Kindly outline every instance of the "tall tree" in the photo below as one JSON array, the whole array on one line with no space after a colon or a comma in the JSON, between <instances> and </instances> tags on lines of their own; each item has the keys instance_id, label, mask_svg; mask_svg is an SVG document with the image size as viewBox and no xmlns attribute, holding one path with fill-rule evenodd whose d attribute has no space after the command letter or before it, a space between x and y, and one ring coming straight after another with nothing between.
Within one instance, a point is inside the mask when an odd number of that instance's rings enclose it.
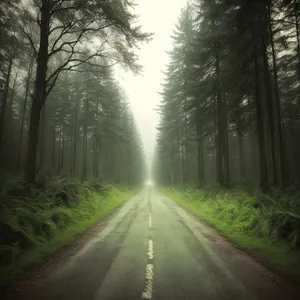
<instances>
[{"instance_id":1,"label":"tall tree","mask_svg":"<svg viewBox=\"0 0 300 300\"><path fill-rule=\"evenodd\" d=\"M112 60L112 63L120 62L134 69L138 67L135 63L135 55L129 49L140 41L146 40L150 35L141 32L139 27L132 27L135 17L128 11L132 3L121 1L84 1L78 0L66 1L40 0L23 7L24 16L22 20L34 22L36 19L36 25L39 29L39 35L37 39L27 30L26 24L19 24L24 28L24 33L31 43L37 58L37 66L34 95L31 110L26 175L27 181L33 181L35 178L38 137L41 110L49 94L55 85L60 73L65 70L72 70L77 69L83 64L88 64L102 66L101 61L96 59L106 57ZM55 62L55 67L51 72L48 65Z\"/></svg>"}]
</instances>

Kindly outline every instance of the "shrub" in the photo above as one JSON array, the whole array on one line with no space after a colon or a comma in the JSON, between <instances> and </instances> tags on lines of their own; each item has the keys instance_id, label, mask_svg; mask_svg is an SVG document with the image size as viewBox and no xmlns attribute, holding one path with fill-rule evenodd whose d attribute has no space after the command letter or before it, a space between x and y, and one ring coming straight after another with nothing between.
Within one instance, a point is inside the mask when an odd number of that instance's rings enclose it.
<instances>
[{"instance_id":1,"label":"shrub","mask_svg":"<svg viewBox=\"0 0 300 300\"><path fill-rule=\"evenodd\" d=\"M113 187L108 185L104 186L96 180L84 182L80 182L74 179L60 176L55 178L48 178L41 174L37 179L36 183L28 186L22 179L18 178L13 179L9 176L0 194L0 230L1 234L0 239L0 261L7 264L14 260L19 258L25 250L47 242L54 236L57 231L67 227L69 224L79 222L84 218L88 218L96 211L101 209L103 198L113 192Z\"/></svg>"},{"instance_id":2,"label":"shrub","mask_svg":"<svg viewBox=\"0 0 300 300\"><path fill-rule=\"evenodd\" d=\"M237 186L233 189L229 190L218 189L211 186L200 189L194 190L190 187L183 190L177 190L174 188L165 189L166 193L180 202L189 202L194 207L190 209L205 211L205 219L217 219L222 221L223 226L231 225L236 230L255 235L256 236L269 238L270 242L275 242L283 240L288 241L291 248L293 249L300 246L300 195L295 188L288 189L286 193L280 190L273 189L269 195L264 194L256 189L248 187L245 191L244 187Z\"/></svg>"}]
</instances>

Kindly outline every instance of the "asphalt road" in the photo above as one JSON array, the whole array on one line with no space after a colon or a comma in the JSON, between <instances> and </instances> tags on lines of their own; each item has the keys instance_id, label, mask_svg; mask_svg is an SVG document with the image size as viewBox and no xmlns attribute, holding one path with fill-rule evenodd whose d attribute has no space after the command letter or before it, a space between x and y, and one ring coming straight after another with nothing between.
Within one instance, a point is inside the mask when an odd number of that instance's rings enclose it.
<instances>
[{"instance_id":1,"label":"asphalt road","mask_svg":"<svg viewBox=\"0 0 300 300\"><path fill-rule=\"evenodd\" d=\"M268 299L300 299L298 289L265 268L246 254L230 244L214 230L181 208L169 199L150 188L144 190L124 205L109 218L103 227L74 254L60 264L36 285L8 296L13 299L50 300L66 299L75 300L126 300L143 299L171 300L225 299L232 300L239 299L243 300Z\"/></svg>"}]
</instances>

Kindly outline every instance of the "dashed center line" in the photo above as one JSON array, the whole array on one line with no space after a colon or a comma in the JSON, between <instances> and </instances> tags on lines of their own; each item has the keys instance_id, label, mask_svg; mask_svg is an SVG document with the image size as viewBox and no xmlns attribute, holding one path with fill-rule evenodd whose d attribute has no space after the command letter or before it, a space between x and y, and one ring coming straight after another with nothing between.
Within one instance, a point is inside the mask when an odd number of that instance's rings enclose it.
<instances>
[{"instance_id":1,"label":"dashed center line","mask_svg":"<svg viewBox=\"0 0 300 300\"><path fill-rule=\"evenodd\" d=\"M147 264L146 271L146 286L144 292L142 294L142 299L152 299L153 281L153 265L151 264Z\"/></svg>"},{"instance_id":2,"label":"dashed center line","mask_svg":"<svg viewBox=\"0 0 300 300\"><path fill-rule=\"evenodd\" d=\"M141 297L142 300L150 300L152 299L153 287L153 281L154 273L153 268L154 270L153 264L149 263L148 263L146 267L146 276L145 274L146 282L145 288L144 290ZM149 238L148 243L148 261L153 259L154 254L153 247L153 242L151 238ZM149 228L153 227L152 226L152 220L151 213L150 211L149 218Z\"/></svg>"},{"instance_id":3,"label":"dashed center line","mask_svg":"<svg viewBox=\"0 0 300 300\"><path fill-rule=\"evenodd\" d=\"M153 241L150 239L148 243L148 259L153 259Z\"/></svg>"},{"instance_id":4,"label":"dashed center line","mask_svg":"<svg viewBox=\"0 0 300 300\"><path fill-rule=\"evenodd\" d=\"M150 211L149 218L149 226L151 229L152 225L152 218L151 213Z\"/></svg>"}]
</instances>

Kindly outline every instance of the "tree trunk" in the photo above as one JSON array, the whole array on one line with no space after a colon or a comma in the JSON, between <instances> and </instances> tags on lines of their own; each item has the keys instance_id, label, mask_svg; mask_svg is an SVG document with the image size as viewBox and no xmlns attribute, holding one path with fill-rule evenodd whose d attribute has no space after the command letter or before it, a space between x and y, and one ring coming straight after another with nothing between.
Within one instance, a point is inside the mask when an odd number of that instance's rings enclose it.
<instances>
[{"instance_id":1,"label":"tree trunk","mask_svg":"<svg viewBox=\"0 0 300 300\"><path fill-rule=\"evenodd\" d=\"M59 171L61 172L63 170L64 166L64 149L65 151L64 146L64 125L62 124L60 124L60 147L59 164Z\"/></svg>"},{"instance_id":2,"label":"tree trunk","mask_svg":"<svg viewBox=\"0 0 300 300\"><path fill-rule=\"evenodd\" d=\"M173 172L174 184L178 184L182 181L181 174L181 165L182 165L180 153L180 133L177 127L176 132L176 141L177 147L176 147L178 159L176 162L176 167L178 168L173 168L176 170Z\"/></svg>"},{"instance_id":3,"label":"tree trunk","mask_svg":"<svg viewBox=\"0 0 300 300\"><path fill-rule=\"evenodd\" d=\"M108 177L108 145L107 147L108 141L108 130L106 130L105 135L105 155L104 159L105 171L105 178L107 181Z\"/></svg>"},{"instance_id":4,"label":"tree trunk","mask_svg":"<svg viewBox=\"0 0 300 300\"><path fill-rule=\"evenodd\" d=\"M40 26L40 43L38 52L37 67L35 85L35 94L32 103L30 120L29 133L28 150L27 155L26 178L27 182L32 182L35 180L36 172L36 166L37 150L39 129L40 119L40 113L43 106L46 100L46 78L48 63L48 55L49 33L50 13L50 9L51 1L46 0L42 0Z\"/></svg>"},{"instance_id":5,"label":"tree trunk","mask_svg":"<svg viewBox=\"0 0 300 300\"><path fill-rule=\"evenodd\" d=\"M254 36L254 59L255 93L256 114L257 124L258 139L259 147L259 154L260 176L260 187L263 191L267 191L269 188L267 164L265 146L263 119L261 99L261 93L260 78L259 74L260 74L258 58L257 51L257 45L255 35Z\"/></svg>"},{"instance_id":6,"label":"tree trunk","mask_svg":"<svg viewBox=\"0 0 300 300\"><path fill-rule=\"evenodd\" d=\"M51 163L53 168L55 169L55 154L56 150L55 152L56 148L56 133L55 126L54 124L53 131L52 150L51 159Z\"/></svg>"},{"instance_id":7,"label":"tree trunk","mask_svg":"<svg viewBox=\"0 0 300 300\"><path fill-rule=\"evenodd\" d=\"M237 133L238 137L239 153L239 158L240 172L240 176L243 178L245 178L245 161L244 157L243 140L243 135L241 125L242 127L241 116L240 107L238 103L237 114Z\"/></svg>"},{"instance_id":8,"label":"tree trunk","mask_svg":"<svg viewBox=\"0 0 300 300\"><path fill-rule=\"evenodd\" d=\"M264 80L266 88L266 90L267 96L266 94L267 102L266 101L268 117L269 118L268 122L268 126L270 130L270 140L271 154L271 158L273 174L273 182L276 186L278 183L278 181L276 157L275 148L276 148L275 141L274 119L274 109L272 93L269 66L268 62L267 49L264 35L261 35L262 55L263 55L264 75Z\"/></svg>"},{"instance_id":9,"label":"tree trunk","mask_svg":"<svg viewBox=\"0 0 300 300\"><path fill-rule=\"evenodd\" d=\"M278 84L278 75L277 68L276 53L274 41L274 37L272 25L271 11L271 7L269 2L268 5L268 20L270 36L271 45L272 53L273 71L274 79L275 101L276 119L276 121L278 134L279 152L279 161L281 173L281 181L284 187L288 186L287 185L287 171L285 159L285 150L283 142L282 128L281 117L281 113L280 96Z\"/></svg>"},{"instance_id":10,"label":"tree trunk","mask_svg":"<svg viewBox=\"0 0 300 300\"><path fill-rule=\"evenodd\" d=\"M205 174L204 163L203 146L202 127L200 124L197 124L197 150L198 168L198 182L199 186L202 186L205 182Z\"/></svg>"},{"instance_id":11,"label":"tree trunk","mask_svg":"<svg viewBox=\"0 0 300 300\"><path fill-rule=\"evenodd\" d=\"M83 129L84 129L83 140L83 159L82 174L81 179L82 181L86 180L87 176L87 164L88 146L88 123L87 125L88 119L88 91L86 92L85 107L85 119Z\"/></svg>"},{"instance_id":12,"label":"tree trunk","mask_svg":"<svg viewBox=\"0 0 300 300\"><path fill-rule=\"evenodd\" d=\"M198 182L199 186L202 186L204 184L205 180L204 160L203 149L203 142L202 121L200 115L201 111L199 105L197 105L196 110L196 114L197 119L196 122L197 144L197 156L198 166L197 164L198 170Z\"/></svg>"},{"instance_id":13,"label":"tree trunk","mask_svg":"<svg viewBox=\"0 0 300 300\"><path fill-rule=\"evenodd\" d=\"M185 182L189 182L189 147L188 132L187 115L185 110L184 114L184 120L185 138L185 145L186 161L185 176ZM184 105L186 111L186 98Z\"/></svg>"},{"instance_id":14,"label":"tree trunk","mask_svg":"<svg viewBox=\"0 0 300 300\"><path fill-rule=\"evenodd\" d=\"M41 123L42 123L40 135L40 159L39 168L41 169L43 168L44 160L44 149L45 133L46 113L46 109L45 104L42 109L41 117L42 121Z\"/></svg>"},{"instance_id":15,"label":"tree trunk","mask_svg":"<svg viewBox=\"0 0 300 300\"><path fill-rule=\"evenodd\" d=\"M296 48L298 60L298 76L300 76L300 37L299 26L298 21L299 23L298 16L298 11L297 9L298 5L297 0L294 0L294 14L295 20L296 32L297 46ZM300 77L298 77L298 80L300 80Z\"/></svg>"},{"instance_id":16,"label":"tree trunk","mask_svg":"<svg viewBox=\"0 0 300 300\"><path fill-rule=\"evenodd\" d=\"M291 100L290 98L288 102L289 122L289 131L291 135L293 148L292 146L293 154L293 178L289 178L293 180L295 179L295 175L298 179L299 177L299 168L298 170L299 162L299 156L298 145L296 141L295 119L295 113L293 105Z\"/></svg>"},{"instance_id":17,"label":"tree trunk","mask_svg":"<svg viewBox=\"0 0 300 300\"><path fill-rule=\"evenodd\" d=\"M222 106L223 124L223 134L224 154L224 167L225 181L224 186L225 188L229 188L230 182L230 175L229 156L228 136L227 111L227 102L226 97L224 94L223 108Z\"/></svg>"},{"instance_id":18,"label":"tree trunk","mask_svg":"<svg viewBox=\"0 0 300 300\"><path fill-rule=\"evenodd\" d=\"M98 173L98 163L99 165L98 157L99 159L98 150L98 141L97 128L95 125L94 131L95 129L94 136L94 154L93 152L94 156L93 169L93 174L94 178L98 178L99 174Z\"/></svg>"},{"instance_id":19,"label":"tree trunk","mask_svg":"<svg viewBox=\"0 0 300 300\"><path fill-rule=\"evenodd\" d=\"M33 61L31 58L30 63L30 64L28 67L26 80L25 89L25 94L23 102L22 114L21 119L21 123L19 137L19 141L17 159L17 170L20 171L21 161L21 154L23 143L23 137L25 118L26 114L27 102L30 86L30 81L32 73L32 67Z\"/></svg>"},{"instance_id":20,"label":"tree trunk","mask_svg":"<svg viewBox=\"0 0 300 300\"><path fill-rule=\"evenodd\" d=\"M216 182L222 185L223 181L223 172L222 168L221 151L219 137L218 138L219 133L218 132L219 126L218 121L219 123L218 112L218 107L217 98L216 96L214 100L215 110L215 121L214 128L215 126L214 137L215 148L216 166L216 172L217 178Z\"/></svg>"},{"instance_id":21,"label":"tree trunk","mask_svg":"<svg viewBox=\"0 0 300 300\"><path fill-rule=\"evenodd\" d=\"M184 156L185 152L184 154L185 149L184 140L184 128L185 127L181 126L181 156L182 166L181 164L182 170L181 169L182 175L182 183L183 183L187 182L185 180L185 160Z\"/></svg>"},{"instance_id":22,"label":"tree trunk","mask_svg":"<svg viewBox=\"0 0 300 300\"><path fill-rule=\"evenodd\" d=\"M76 97L75 111L74 118L74 130L73 135L74 133L73 146L72 164L71 167L71 173L75 174L76 172L77 153L77 149L78 131L78 116L79 102L79 98L77 94Z\"/></svg>"},{"instance_id":23,"label":"tree trunk","mask_svg":"<svg viewBox=\"0 0 300 300\"><path fill-rule=\"evenodd\" d=\"M229 180L228 176L227 163L228 159L226 157L227 150L226 149L227 145L226 144L226 137L227 123L225 117L224 104L224 100L222 99L222 95L220 77L220 64L219 55L216 55L216 64L215 69L217 80L217 134L218 146L217 148L219 152L218 154L219 158L218 157L219 173L220 177L219 180L220 186L226 188L229 186Z\"/></svg>"},{"instance_id":24,"label":"tree trunk","mask_svg":"<svg viewBox=\"0 0 300 300\"><path fill-rule=\"evenodd\" d=\"M10 59L8 67L8 70L5 83L5 86L3 99L1 107L0 116L0 151L2 147L2 139L4 128L4 123L6 108L8 96L9 89L9 85L11 74L13 61L14 60Z\"/></svg>"},{"instance_id":25,"label":"tree trunk","mask_svg":"<svg viewBox=\"0 0 300 300\"><path fill-rule=\"evenodd\" d=\"M15 78L14 78L12 87L11 92L10 99L9 103L8 116L7 120L9 121L12 120L13 116L12 118L13 112L13 105L15 96L15 92L18 75L17 74Z\"/></svg>"}]
</instances>

